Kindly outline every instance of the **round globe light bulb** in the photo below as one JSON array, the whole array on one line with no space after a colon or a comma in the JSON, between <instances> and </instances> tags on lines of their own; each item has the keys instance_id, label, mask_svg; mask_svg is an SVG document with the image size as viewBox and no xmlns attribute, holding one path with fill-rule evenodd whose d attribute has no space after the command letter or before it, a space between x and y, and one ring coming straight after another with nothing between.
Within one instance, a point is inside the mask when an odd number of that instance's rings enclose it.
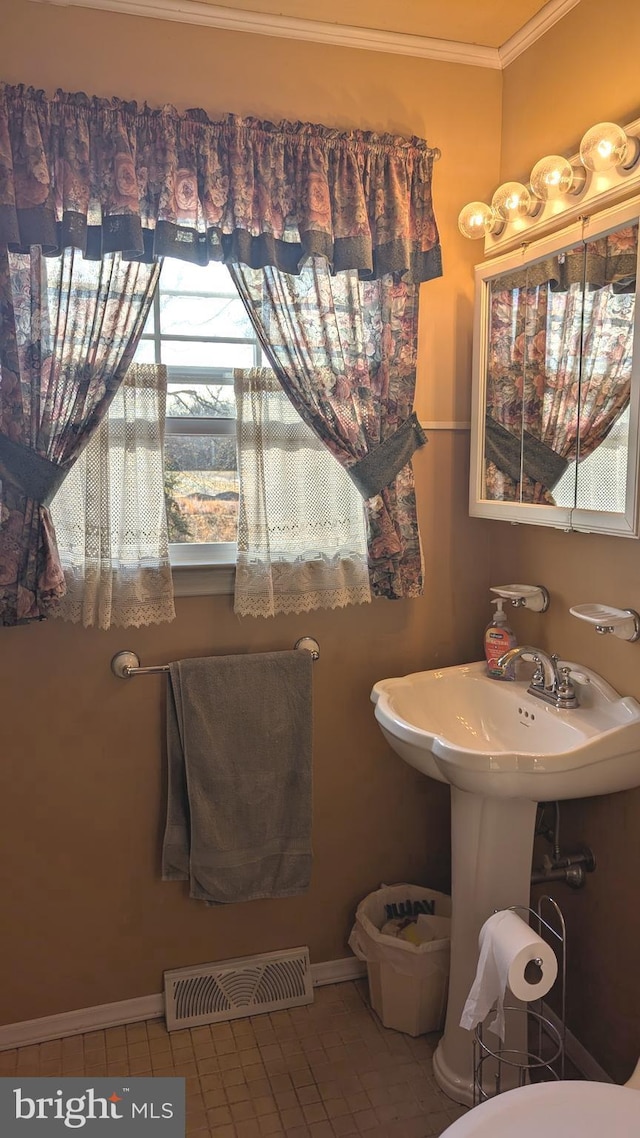
<instances>
[{"instance_id":1,"label":"round globe light bulb","mask_svg":"<svg viewBox=\"0 0 640 1138\"><path fill-rule=\"evenodd\" d=\"M617 167L629 168L637 160L639 148L637 139L628 137L621 127L614 123L598 123L588 130L583 137L580 146L580 158L582 163L588 170L598 173Z\"/></svg>"},{"instance_id":2,"label":"round globe light bulb","mask_svg":"<svg viewBox=\"0 0 640 1138\"><path fill-rule=\"evenodd\" d=\"M577 194L584 184L585 178L584 170L575 169L567 159L559 155L549 155L539 160L532 169L530 180L531 190L536 197L543 201L552 200L572 192Z\"/></svg>"},{"instance_id":3,"label":"round globe light bulb","mask_svg":"<svg viewBox=\"0 0 640 1138\"><path fill-rule=\"evenodd\" d=\"M531 212L532 198L528 189L524 184L517 182L507 182L498 187L493 196L491 204L496 214L507 222L513 221L518 218L528 216Z\"/></svg>"},{"instance_id":4,"label":"round globe light bulb","mask_svg":"<svg viewBox=\"0 0 640 1138\"><path fill-rule=\"evenodd\" d=\"M492 208L484 202L474 201L466 205L461 211L458 218L458 227L462 235L470 239L479 239L494 231L498 220Z\"/></svg>"}]
</instances>

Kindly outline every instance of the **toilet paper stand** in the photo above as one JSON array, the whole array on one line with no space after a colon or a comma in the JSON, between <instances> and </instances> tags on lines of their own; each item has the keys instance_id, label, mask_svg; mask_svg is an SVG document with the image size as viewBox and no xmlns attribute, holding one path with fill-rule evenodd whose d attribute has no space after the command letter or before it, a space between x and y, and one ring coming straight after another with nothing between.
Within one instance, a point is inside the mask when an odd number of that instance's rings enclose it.
<instances>
[{"instance_id":1,"label":"toilet paper stand","mask_svg":"<svg viewBox=\"0 0 640 1138\"><path fill-rule=\"evenodd\" d=\"M566 999L566 927L563 915L556 901L547 894L539 898L536 909L510 905L511 910L529 919L529 923L537 934L550 942L559 958L558 977L553 989L558 990L560 1013L555 1012L541 999L527 1003L513 1000L504 1006L508 1047L492 1032L480 1023L475 1031L473 1045L473 1064L474 1068L473 1101L474 1106L504 1091L530 1083L565 1079ZM511 1046L515 1037L518 1047Z\"/></svg>"}]
</instances>

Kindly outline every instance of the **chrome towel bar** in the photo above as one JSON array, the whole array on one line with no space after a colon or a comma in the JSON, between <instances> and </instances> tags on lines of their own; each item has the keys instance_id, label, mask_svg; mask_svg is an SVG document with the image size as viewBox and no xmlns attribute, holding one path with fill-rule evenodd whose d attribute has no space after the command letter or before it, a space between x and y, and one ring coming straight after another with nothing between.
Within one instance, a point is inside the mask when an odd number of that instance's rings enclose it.
<instances>
[{"instance_id":1,"label":"chrome towel bar","mask_svg":"<svg viewBox=\"0 0 640 1138\"><path fill-rule=\"evenodd\" d=\"M111 670L116 677L126 679L141 675L169 673L169 664L144 667L140 667L140 658L133 651L123 650L116 654L111 661ZM320 654L319 644L314 638L305 636L296 641L294 648L310 652L313 660L318 661Z\"/></svg>"}]
</instances>

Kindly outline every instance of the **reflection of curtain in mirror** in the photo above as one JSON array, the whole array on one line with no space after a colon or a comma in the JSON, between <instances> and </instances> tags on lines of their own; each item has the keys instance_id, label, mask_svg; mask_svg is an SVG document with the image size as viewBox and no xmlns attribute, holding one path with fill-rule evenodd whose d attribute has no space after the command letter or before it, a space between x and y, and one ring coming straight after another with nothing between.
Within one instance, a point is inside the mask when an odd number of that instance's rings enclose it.
<instances>
[{"instance_id":1,"label":"reflection of curtain in mirror","mask_svg":"<svg viewBox=\"0 0 640 1138\"><path fill-rule=\"evenodd\" d=\"M569 459L585 460L603 442L629 402L632 353L635 294L615 292L615 285L609 284L583 294L581 287L573 284L566 293L552 295L549 312L547 381L544 397L542 440L558 453ZM544 487L537 486L534 501L544 500Z\"/></svg>"},{"instance_id":2,"label":"reflection of curtain in mirror","mask_svg":"<svg viewBox=\"0 0 640 1138\"><path fill-rule=\"evenodd\" d=\"M632 226L500 279L500 289L492 290L487 385L487 413L523 441L523 475L518 481L488 461L485 470L485 495L489 499L554 504L551 487L526 476L528 453L537 439L562 459L582 461L602 443L629 402L637 246L637 226Z\"/></svg>"},{"instance_id":3,"label":"reflection of curtain in mirror","mask_svg":"<svg viewBox=\"0 0 640 1138\"><path fill-rule=\"evenodd\" d=\"M540 439L542 428L542 399L545 383L547 308L548 286L526 287L528 271L522 270L517 276L518 284L514 287L504 287L493 290L491 295L486 407L488 415L519 439L526 430ZM525 475L521 479L512 477L492 462L485 463L485 497L492 500L515 501L532 501L537 484Z\"/></svg>"}]
</instances>

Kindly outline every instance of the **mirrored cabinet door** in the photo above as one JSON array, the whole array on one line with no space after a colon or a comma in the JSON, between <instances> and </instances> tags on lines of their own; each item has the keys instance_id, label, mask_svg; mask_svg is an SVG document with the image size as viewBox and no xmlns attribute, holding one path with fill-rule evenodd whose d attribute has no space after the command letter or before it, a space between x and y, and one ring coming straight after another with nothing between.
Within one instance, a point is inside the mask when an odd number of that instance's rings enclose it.
<instances>
[{"instance_id":1,"label":"mirrored cabinet door","mask_svg":"<svg viewBox=\"0 0 640 1138\"><path fill-rule=\"evenodd\" d=\"M640 371L636 301L638 254L638 206L630 203L593 220L478 268L475 335L471 500L471 514L505 520L637 536L638 378Z\"/></svg>"},{"instance_id":2,"label":"mirrored cabinet door","mask_svg":"<svg viewBox=\"0 0 640 1138\"><path fill-rule=\"evenodd\" d=\"M578 400L579 404L575 504L579 510L624 513L629 446L631 381L633 369L636 296L636 269L638 258L638 222L602 238L587 242L585 249L585 284L583 304Z\"/></svg>"}]
</instances>

